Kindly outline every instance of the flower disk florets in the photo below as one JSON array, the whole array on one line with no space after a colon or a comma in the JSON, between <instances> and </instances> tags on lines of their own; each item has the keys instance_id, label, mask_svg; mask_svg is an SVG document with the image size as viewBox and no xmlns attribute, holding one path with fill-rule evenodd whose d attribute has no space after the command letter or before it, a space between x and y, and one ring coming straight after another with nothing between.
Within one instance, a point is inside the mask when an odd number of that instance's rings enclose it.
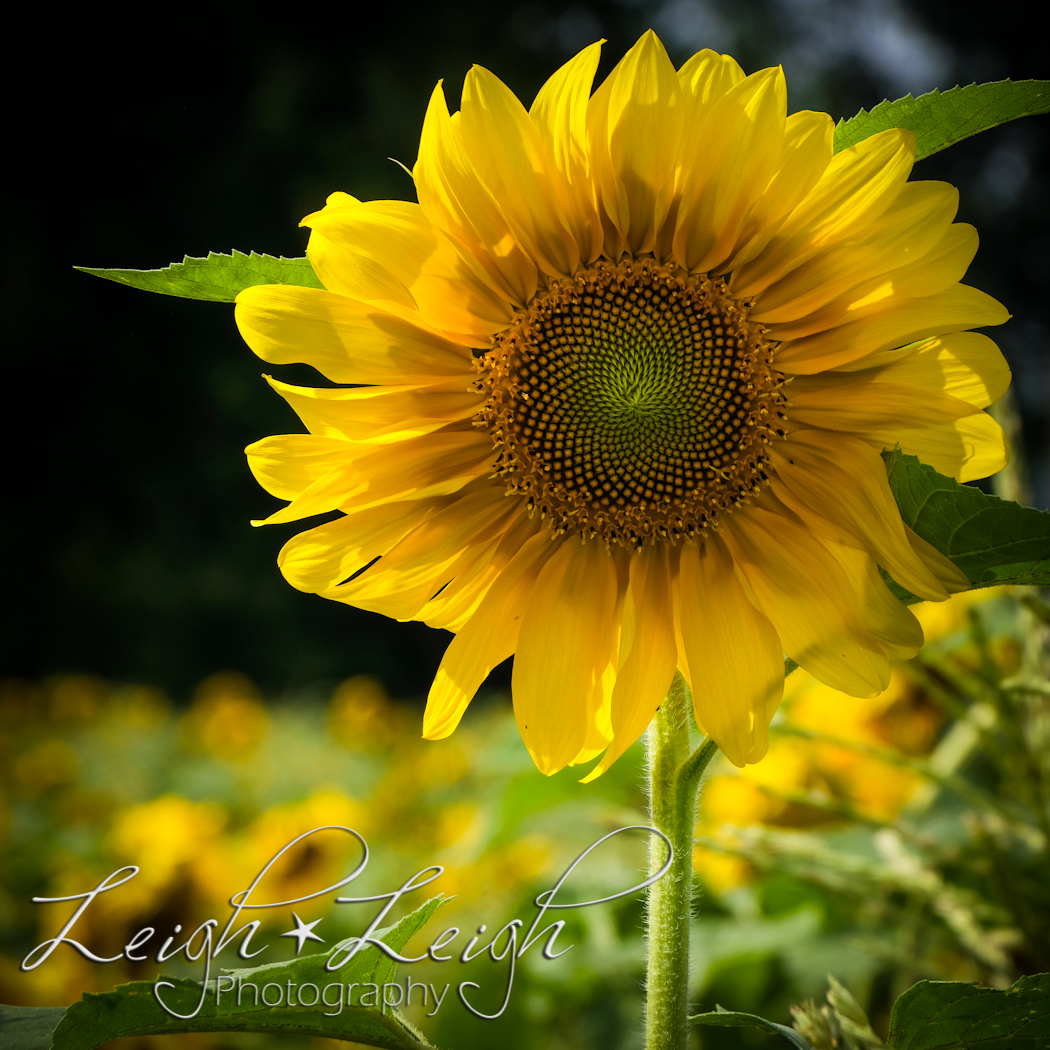
<instances>
[{"instance_id":1,"label":"flower disk florets","mask_svg":"<svg viewBox=\"0 0 1050 1050\"><path fill-rule=\"evenodd\" d=\"M740 505L767 480L768 443L783 432L783 400L779 375L771 368L773 344L765 338L761 327L747 320L747 306L731 297L722 278L687 275L674 265L646 259L614 265L601 261L539 295L479 362L488 399L476 422L489 428L500 450L497 468L510 493L523 495L557 533L575 531L632 548L657 538L677 540L717 527L719 515Z\"/></svg>"}]
</instances>

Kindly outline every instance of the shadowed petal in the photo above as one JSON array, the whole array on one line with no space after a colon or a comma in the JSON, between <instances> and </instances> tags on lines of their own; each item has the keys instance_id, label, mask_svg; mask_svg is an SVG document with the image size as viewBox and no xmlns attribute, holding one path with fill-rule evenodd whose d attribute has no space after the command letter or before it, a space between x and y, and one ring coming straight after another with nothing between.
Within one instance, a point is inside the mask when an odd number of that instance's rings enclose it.
<instances>
[{"instance_id":1,"label":"shadowed petal","mask_svg":"<svg viewBox=\"0 0 1050 1050\"><path fill-rule=\"evenodd\" d=\"M593 541L582 543L574 539L562 543L540 572L531 594L518 639L512 681L516 721L523 739L540 771L549 775L566 766L582 750L588 735L587 700L607 665L614 635L612 616L617 596L617 575L614 562L601 543Z\"/></svg>"},{"instance_id":2,"label":"shadowed petal","mask_svg":"<svg viewBox=\"0 0 1050 1050\"><path fill-rule=\"evenodd\" d=\"M682 632L692 678L690 683L697 720L736 766L762 759L768 747L768 725L782 697L784 677L782 647L776 631L766 616L750 602L736 577L732 557L718 534L706 538L702 549L692 541L683 545L678 586Z\"/></svg>"}]
</instances>

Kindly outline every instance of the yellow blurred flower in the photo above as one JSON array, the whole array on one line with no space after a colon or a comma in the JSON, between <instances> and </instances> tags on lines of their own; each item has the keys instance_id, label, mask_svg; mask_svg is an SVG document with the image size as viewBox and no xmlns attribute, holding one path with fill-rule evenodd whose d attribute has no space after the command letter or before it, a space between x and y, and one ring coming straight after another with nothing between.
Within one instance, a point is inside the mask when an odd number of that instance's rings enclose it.
<instances>
[{"instance_id":1,"label":"yellow blurred flower","mask_svg":"<svg viewBox=\"0 0 1050 1050\"><path fill-rule=\"evenodd\" d=\"M232 894L248 888L255 877L280 850L302 834L323 827L348 827L367 837L372 829L371 815L367 807L335 789L319 789L302 801L273 807L260 814L248 827L234 834L228 834L200 852L195 871L198 887L218 905L227 901ZM360 848L356 840L342 832L327 831L311 836L283 855L270 870L252 898L257 903L289 900L312 893L336 882L360 857ZM301 904L298 909L302 915L330 905L329 899Z\"/></svg>"},{"instance_id":2,"label":"yellow blurred flower","mask_svg":"<svg viewBox=\"0 0 1050 1050\"><path fill-rule=\"evenodd\" d=\"M477 840L480 832L479 824L481 815L480 807L475 802L457 802L445 806L438 812L438 828L436 837L439 845L445 848L459 844L470 845L471 840Z\"/></svg>"},{"instance_id":3,"label":"yellow blurred flower","mask_svg":"<svg viewBox=\"0 0 1050 1050\"><path fill-rule=\"evenodd\" d=\"M923 780L915 771L864 753L863 748L886 749L905 755L926 755L934 748L946 713L898 667L893 667L889 687L874 697L857 699L830 688L800 670L788 680L785 698L785 719L787 726L835 738L860 748L788 736L774 740L764 763L730 775L715 775L704 785L698 831L733 844L725 829L759 823L782 827L798 827L837 819L833 812L824 812L789 798L792 794L812 792L829 803L844 802L869 817L890 821L899 815ZM1006 589L994 588L958 594L945 603L916 605L915 611L931 642L950 636L965 628L970 609L1001 596ZM711 888L720 892L751 879L754 870L739 858L705 849L696 850L695 865Z\"/></svg>"},{"instance_id":4,"label":"yellow blurred flower","mask_svg":"<svg viewBox=\"0 0 1050 1050\"><path fill-rule=\"evenodd\" d=\"M334 692L328 708L328 725L333 737L348 748L367 749L374 746L386 746L399 736L404 727L405 713L399 706L392 703L382 683L372 675L357 675L343 682Z\"/></svg>"},{"instance_id":5,"label":"yellow blurred flower","mask_svg":"<svg viewBox=\"0 0 1050 1050\"><path fill-rule=\"evenodd\" d=\"M446 870L436 885L444 894L455 896L460 902L474 902L491 900L494 895L513 897L523 888L535 883L542 875L548 874L554 853L550 840L544 835L530 834L461 864L445 863Z\"/></svg>"},{"instance_id":6,"label":"yellow blurred flower","mask_svg":"<svg viewBox=\"0 0 1050 1050\"><path fill-rule=\"evenodd\" d=\"M110 698L108 706L110 713L126 727L134 729L150 729L161 725L171 716L171 703L160 690L145 686L137 685L123 688L114 692Z\"/></svg>"},{"instance_id":7,"label":"yellow blurred flower","mask_svg":"<svg viewBox=\"0 0 1050 1050\"><path fill-rule=\"evenodd\" d=\"M218 840L227 822L223 808L213 803L195 803L172 793L118 812L108 837L108 844L112 855L122 863L138 865L140 872L134 879L112 892L101 895L96 904L101 912L122 916L146 914L182 883L193 881L193 870Z\"/></svg>"},{"instance_id":8,"label":"yellow blurred flower","mask_svg":"<svg viewBox=\"0 0 1050 1050\"><path fill-rule=\"evenodd\" d=\"M950 601L939 603L922 602L912 608L928 639L943 638L966 628L969 611L972 607L1010 593L1011 587L996 587L965 591L953 596Z\"/></svg>"},{"instance_id":9,"label":"yellow blurred flower","mask_svg":"<svg viewBox=\"0 0 1050 1050\"><path fill-rule=\"evenodd\" d=\"M843 798L875 818L893 819L919 782L917 775L906 769L890 765L851 749L820 742L784 741L784 746L793 745L806 753L813 776L819 776L830 798ZM887 744L882 726L882 718L907 695L911 685L898 669L894 669L889 688L878 696L859 703L813 680L801 679L788 714L789 724L859 744L883 747ZM784 786L803 788L812 786L797 778L783 781ZM903 738L913 726L907 721L898 731ZM927 735L924 726L921 731L927 745L932 744L932 735ZM937 722L943 717L938 710Z\"/></svg>"},{"instance_id":10,"label":"yellow blurred flower","mask_svg":"<svg viewBox=\"0 0 1050 1050\"><path fill-rule=\"evenodd\" d=\"M233 672L221 672L210 676L202 682L196 691L194 702L183 718L184 739L191 748L202 750L218 758L245 760L252 756L267 732L269 719L256 687L243 675Z\"/></svg>"},{"instance_id":11,"label":"yellow blurred flower","mask_svg":"<svg viewBox=\"0 0 1050 1050\"><path fill-rule=\"evenodd\" d=\"M69 1004L80 999L85 992L108 991L112 985L109 975L103 967L93 964L73 950L55 952L45 964L26 973L20 970L18 958L0 954L0 994L5 1002L31 1006L52 1006ZM58 935L62 922L40 933L41 938ZM82 921L76 929L82 938L90 936L85 931L88 924Z\"/></svg>"},{"instance_id":12,"label":"yellow blurred flower","mask_svg":"<svg viewBox=\"0 0 1050 1050\"><path fill-rule=\"evenodd\" d=\"M748 883L752 880L754 872L750 864L741 858L727 853L719 853L712 850L696 847L693 856L693 869L702 879L706 887L717 894L722 894L737 887Z\"/></svg>"},{"instance_id":13,"label":"yellow blurred flower","mask_svg":"<svg viewBox=\"0 0 1050 1050\"><path fill-rule=\"evenodd\" d=\"M52 787L72 782L76 777L79 767L79 760L74 750L64 740L53 738L41 741L17 757L13 769L15 782L25 794L37 796Z\"/></svg>"},{"instance_id":14,"label":"yellow blurred flower","mask_svg":"<svg viewBox=\"0 0 1050 1050\"><path fill-rule=\"evenodd\" d=\"M92 675L67 675L52 679L49 683L49 706L52 720L63 725L92 720L101 709L109 692L108 687L104 681Z\"/></svg>"}]
</instances>

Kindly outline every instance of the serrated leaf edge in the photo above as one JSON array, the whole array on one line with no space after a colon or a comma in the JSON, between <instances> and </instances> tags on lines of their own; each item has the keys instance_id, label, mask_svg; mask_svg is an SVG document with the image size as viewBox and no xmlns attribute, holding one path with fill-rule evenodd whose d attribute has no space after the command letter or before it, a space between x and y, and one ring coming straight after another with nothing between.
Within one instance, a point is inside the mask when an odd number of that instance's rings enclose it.
<instances>
[{"instance_id":1,"label":"serrated leaf edge","mask_svg":"<svg viewBox=\"0 0 1050 1050\"><path fill-rule=\"evenodd\" d=\"M987 82L980 84L976 82L966 85L956 85L942 92L936 88L917 97L910 93L896 100L885 99L868 110L862 108L851 118L840 118L835 127L835 140L833 148L835 153L858 144L870 135L841 146L838 141L840 129L848 128L854 121L859 121L866 117L877 116L880 110L900 104L911 102L918 106L923 104L932 105L935 100L974 88L1002 86L1006 85L1015 86L1035 84L1046 84L1046 105L996 123L979 128L956 139L952 139L933 149L926 152L917 152L916 161L923 159L956 143L981 132L1022 117L1038 115L1050 112L1050 81L1038 80L1033 78L1017 81L1006 78L1004 80ZM876 130L869 134L877 134Z\"/></svg>"}]
</instances>

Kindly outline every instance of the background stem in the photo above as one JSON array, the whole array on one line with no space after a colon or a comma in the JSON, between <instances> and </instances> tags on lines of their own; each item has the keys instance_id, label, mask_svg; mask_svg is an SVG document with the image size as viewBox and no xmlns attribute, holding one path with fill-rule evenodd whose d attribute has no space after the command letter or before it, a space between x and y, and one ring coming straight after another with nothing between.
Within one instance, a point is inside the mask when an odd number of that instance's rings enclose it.
<instances>
[{"instance_id":1,"label":"background stem","mask_svg":"<svg viewBox=\"0 0 1050 1050\"><path fill-rule=\"evenodd\" d=\"M692 853L697 789L704 770L718 747L708 738L691 754L688 727L691 706L688 688L680 674L676 674L669 692L648 730L648 769L652 825L668 836L674 852L674 861L668 873L650 888L647 909L648 951L646 1027L646 1050L686 1050L688 1033L689 934L692 891ZM650 874L654 873L666 862L666 846L662 840L653 838L650 853Z\"/></svg>"}]
</instances>

